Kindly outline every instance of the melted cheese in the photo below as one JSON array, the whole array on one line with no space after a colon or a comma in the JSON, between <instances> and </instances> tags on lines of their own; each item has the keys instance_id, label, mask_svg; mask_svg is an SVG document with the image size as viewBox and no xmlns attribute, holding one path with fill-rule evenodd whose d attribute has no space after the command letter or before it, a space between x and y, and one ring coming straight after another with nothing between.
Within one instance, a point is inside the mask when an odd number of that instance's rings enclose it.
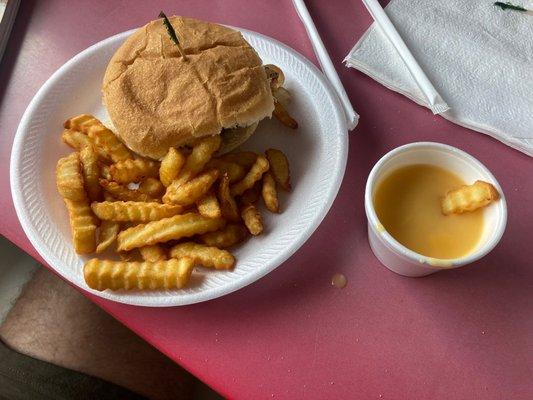
<instances>
[{"instance_id":1,"label":"melted cheese","mask_svg":"<svg viewBox=\"0 0 533 400\"><path fill-rule=\"evenodd\" d=\"M399 168L388 175L378 184L374 194L374 206L379 220L389 234L406 247L424 256L440 259L450 259L462 257L472 252L476 247L482 235L483 229L483 209L468 213L446 216L441 213L441 200L447 192L465 184L463 180L454 174L442 168L430 165L418 164Z\"/></svg>"}]
</instances>

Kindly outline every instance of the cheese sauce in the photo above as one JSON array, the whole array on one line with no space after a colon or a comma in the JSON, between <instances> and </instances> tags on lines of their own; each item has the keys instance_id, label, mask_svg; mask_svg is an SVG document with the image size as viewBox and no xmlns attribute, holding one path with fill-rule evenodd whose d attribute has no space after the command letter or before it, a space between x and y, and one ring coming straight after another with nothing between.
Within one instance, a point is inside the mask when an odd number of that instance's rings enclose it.
<instances>
[{"instance_id":1,"label":"cheese sauce","mask_svg":"<svg viewBox=\"0 0 533 400\"><path fill-rule=\"evenodd\" d=\"M444 216L441 211L441 200L448 191L466 184L463 180L451 172L436 166L421 164L417 164L399 168L388 175L379 183L374 193L374 206L379 220L389 234L406 247L424 256L442 259L450 259L465 256L473 251L481 238L483 230L483 210L457 215Z\"/></svg>"}]
</instances>

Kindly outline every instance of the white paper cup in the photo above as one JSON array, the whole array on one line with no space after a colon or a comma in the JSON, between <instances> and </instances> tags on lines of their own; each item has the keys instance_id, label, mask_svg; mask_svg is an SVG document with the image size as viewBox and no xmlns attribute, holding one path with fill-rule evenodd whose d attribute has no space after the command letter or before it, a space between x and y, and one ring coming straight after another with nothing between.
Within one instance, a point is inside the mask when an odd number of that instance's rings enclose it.
<instances>
[{"instance_id":1,"label":"white paper cup","mask_svg":"<svg viewBox=\"0 0 533 400\"><path fill-rule=\"evenodd\" d=\"M505 230L507 219L507 209L505 197L499 184L495 178L485 166L472 156L454 147L438 143L428 142L419 142L405 145L397 148L384 155L375 165L369 175L365 191L365 210L368 221L368 235L371 249L380 262L392 271L405 276L416 277L428 275L442 270L460 267L478 260L487 254L497 245ZM397 168L415 164L426 164L438 166L454 173L470 184L477 180L482 180L493 184L500 194L501 199L484 208L484 228L481 239L475 249L466 256L454 259L437 259L421 255L405 247L396 240L387 232L379 221L374 208L373 199L374 190L383 178Z\"/></svg>"}]
</instances>

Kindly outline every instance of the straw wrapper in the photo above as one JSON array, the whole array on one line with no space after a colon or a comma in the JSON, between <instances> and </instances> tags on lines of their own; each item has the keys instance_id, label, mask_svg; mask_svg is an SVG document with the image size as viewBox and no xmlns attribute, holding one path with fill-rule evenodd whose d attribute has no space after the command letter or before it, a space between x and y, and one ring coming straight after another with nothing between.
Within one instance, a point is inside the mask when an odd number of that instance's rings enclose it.
<instances>
[{"instance_id":1,"label":"straw wrapper","mask_svg":"<svg viewBox=\"0 0 533 400\"><path fill-rule=\"evenodd\" d=\"M326 49L321 39L310 15L303 0L293 0L295 8L300 18L303 23L313 47L316 56L320 64L322 70L334 88L343 106L347 122L348 129L353 130L357 125L359 119L359 115L354 110L332 62Z\"/></svg>"},{"instance_id":2,"label":"straw wrapper","mask_svg":"<svg viewBox=\"0 0 533 400\"><path fill-rule=\"evenodd\" d=\"M449 110L449 107L437 91L415 59L383 9L377 0L362 0L377 25L397 51L420 90L426 98L428 106L434 114L440 114ZM350 61L348 58L344 60L350 67Z\"/></svg>"}]
</instances>

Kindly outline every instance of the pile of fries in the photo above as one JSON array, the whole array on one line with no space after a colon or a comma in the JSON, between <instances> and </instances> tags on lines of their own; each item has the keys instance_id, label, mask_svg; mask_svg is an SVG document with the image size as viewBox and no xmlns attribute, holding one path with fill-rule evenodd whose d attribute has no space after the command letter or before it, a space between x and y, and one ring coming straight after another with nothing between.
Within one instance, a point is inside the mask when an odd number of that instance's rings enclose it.
<instances>
[{"instance_id":1,"label":"pile of fries","mask_svg":"<svg viewBox=\"0 0 533 400\"><path fill-rule=\"evenodd\" d=\"M110 259L91 258L84 266L84 277L88 286L96 290L141 289L170 289L186 287L195 266L221 270L233 269L236 259L227 249L244 241L251 235L260 235L264 229L258 204L260 197L270 212L279 213L278 187L286 192L291 190L289 166L286 156L279 150L269 148L264 155L251 152L241 152L215 156L221 144L220 136L200 138L189 150L171 148L161 162L145 159L131 152L114 133L93 116L84 114L65 121L62 140L76 151L58 161L56 172L57 188L68 210L75 251L79 254L102 253L115 247L120 259L114 259L110 250L106 254Z\"/></svg>"}]
</instances>

